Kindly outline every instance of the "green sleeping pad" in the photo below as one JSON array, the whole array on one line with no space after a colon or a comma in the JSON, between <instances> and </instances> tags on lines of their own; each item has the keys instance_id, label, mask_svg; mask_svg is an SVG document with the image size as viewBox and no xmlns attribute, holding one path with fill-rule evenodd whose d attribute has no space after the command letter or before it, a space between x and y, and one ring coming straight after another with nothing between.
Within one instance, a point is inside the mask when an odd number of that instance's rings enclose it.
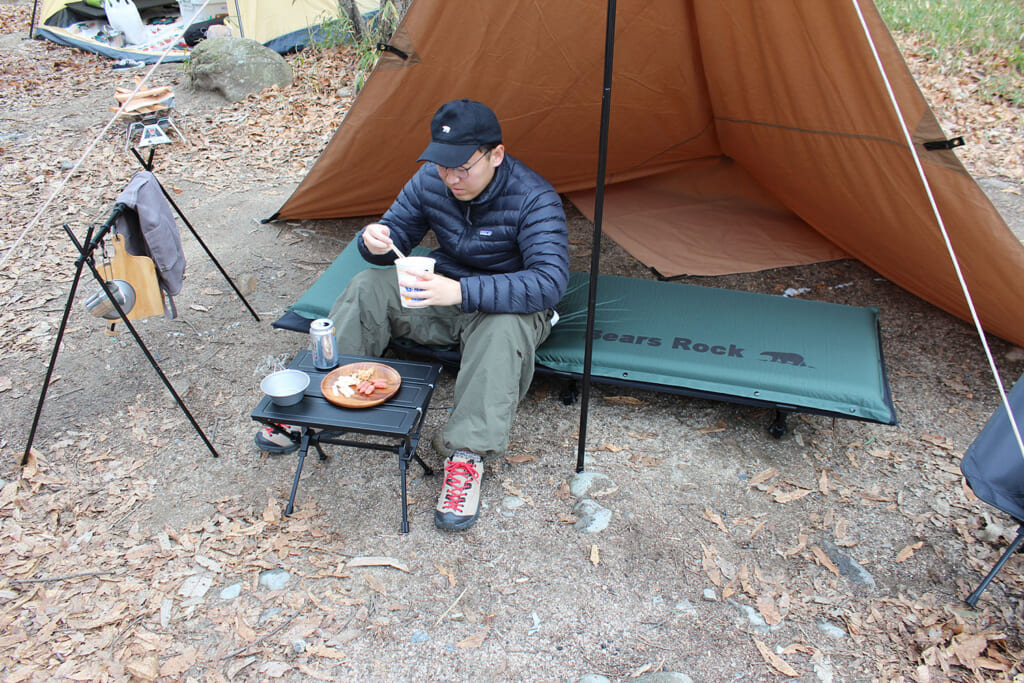
<instances>
[{"instance_id":1,"label":"green sleeping pad","mask_svg":"<svg viewBox=\"0 0 1024 683\"><path fill-rule=\"evenodd\" d=\"M598 278L591 375L595 379L659 390L891 424L897 421L887 379L879 336L878 311L873 307L858 307L678 283L603 275ZM536 356L538 369L579 377L584 366L588 273L573 272L567 292L558 306L559 320ZM368 266L352 242L289 310L307 320L325 316L352 276ZM428 250L420 247L412 253L425 254Z\"/></svg>"}]
</instances>

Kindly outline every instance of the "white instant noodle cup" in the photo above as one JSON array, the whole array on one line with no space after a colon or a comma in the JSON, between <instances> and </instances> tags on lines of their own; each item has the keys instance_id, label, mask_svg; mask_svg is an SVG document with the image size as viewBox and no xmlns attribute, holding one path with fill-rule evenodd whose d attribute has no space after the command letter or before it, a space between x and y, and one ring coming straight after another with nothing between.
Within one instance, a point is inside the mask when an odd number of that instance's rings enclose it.
<instances>
[{"instance_id":1,"label":"white instant noodle cup","mask_svg":"<svg viewBox=\"0 0 1024 683\"><path fill-rule=\"evenodd\" d=\"M395 260L395 264L402 306L409 307L411 303L419 301L415 294L421 290L415 288L416 275L426 273L434 273L435 259L429 257L411 256Z\"/></svg>"}]
</instances>

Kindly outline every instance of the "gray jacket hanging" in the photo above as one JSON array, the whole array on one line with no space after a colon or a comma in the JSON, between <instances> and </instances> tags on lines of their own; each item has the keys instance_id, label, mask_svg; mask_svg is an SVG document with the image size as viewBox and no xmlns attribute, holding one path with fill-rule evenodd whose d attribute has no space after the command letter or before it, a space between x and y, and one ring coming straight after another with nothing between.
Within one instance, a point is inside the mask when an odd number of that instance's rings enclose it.
<instances>
[{"instance_id":1,"label":"gray jacket hanging","mask_svg":"<svg viewBox=\"0 0 1024 683\"><path fill-rule=\"evenodd\" d=\"M116 218L115 233L124 236L126 249L129 254L148 256L153 260L161 289L168 295L177 295L181 290L186 264L178 228L172 211L155 176L150 171L141 171L134 176L116 201L128 208Z\"/></svg>"}]
</instances>

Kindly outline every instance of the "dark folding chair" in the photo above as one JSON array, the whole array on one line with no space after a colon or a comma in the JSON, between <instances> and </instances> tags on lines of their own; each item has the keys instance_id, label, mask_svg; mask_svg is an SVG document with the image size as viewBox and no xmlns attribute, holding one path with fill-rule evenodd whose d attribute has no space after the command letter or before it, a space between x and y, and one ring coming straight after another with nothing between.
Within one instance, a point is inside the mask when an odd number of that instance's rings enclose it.
<instances>
[{"instance_id":1,"label":"dark folding chair","mask_svg":"<svg viewBox=\"0 0 1024 683\"><path fill-rule=\"evenodd\" d=\"M1018 444L1005 406L1000 406L988 420L981 432L968 449L961 462L961 470L971 488L980 499L1011 516L1019 526L1015 538L975 591L965 601L974 608L985 589L1012 556L1024 543L1024 457ZM1019 429L1024 435L1024 376L1022 376L1007 396Z\"/></svg>"}]
</instances>

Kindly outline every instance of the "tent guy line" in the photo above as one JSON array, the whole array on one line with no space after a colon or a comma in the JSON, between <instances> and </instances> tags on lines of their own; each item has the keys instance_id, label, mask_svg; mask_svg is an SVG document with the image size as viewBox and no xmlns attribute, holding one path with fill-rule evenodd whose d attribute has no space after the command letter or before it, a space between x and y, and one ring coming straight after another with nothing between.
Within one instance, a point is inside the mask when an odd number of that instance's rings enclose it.
<instances>
[{"instance_id":1,"label":"tent guy line","mask_svg":"<svg viewBox=\"0 0 1024 683\"><path fill-rule=\"evenodd\" d=\"M1000 376L972 297L962 272L959 261L944 222L911 135L870 31L859 4L858 0L851 0L871 49L874 60L885 85L892 106L921 180L953 267L962 290L982 347L984 351L1004 408L1007 414L1022 458L1024 458L1024 442Z\"/></svg>"},{"instance_id":2,"label":"tent guy line","mask_svg":"<svg viewBox=\"0 0 1024 683\"><path fill-rule=\"evenodd\" d=\"M0 259L0 269L3 269L10 257L15 252L27 233L34 228L54 200L58 197L72 177L84 163L100 140L109 130L125 110L129 103L145 86L154 72L183 34L186 26L164 51L156 62L149 69L99 133L94 137L73 167L67 172L58 185L36 213L29 221L17 238ZM211 0L204 0L200 13Z\"/></svg>"}]
</instances>

